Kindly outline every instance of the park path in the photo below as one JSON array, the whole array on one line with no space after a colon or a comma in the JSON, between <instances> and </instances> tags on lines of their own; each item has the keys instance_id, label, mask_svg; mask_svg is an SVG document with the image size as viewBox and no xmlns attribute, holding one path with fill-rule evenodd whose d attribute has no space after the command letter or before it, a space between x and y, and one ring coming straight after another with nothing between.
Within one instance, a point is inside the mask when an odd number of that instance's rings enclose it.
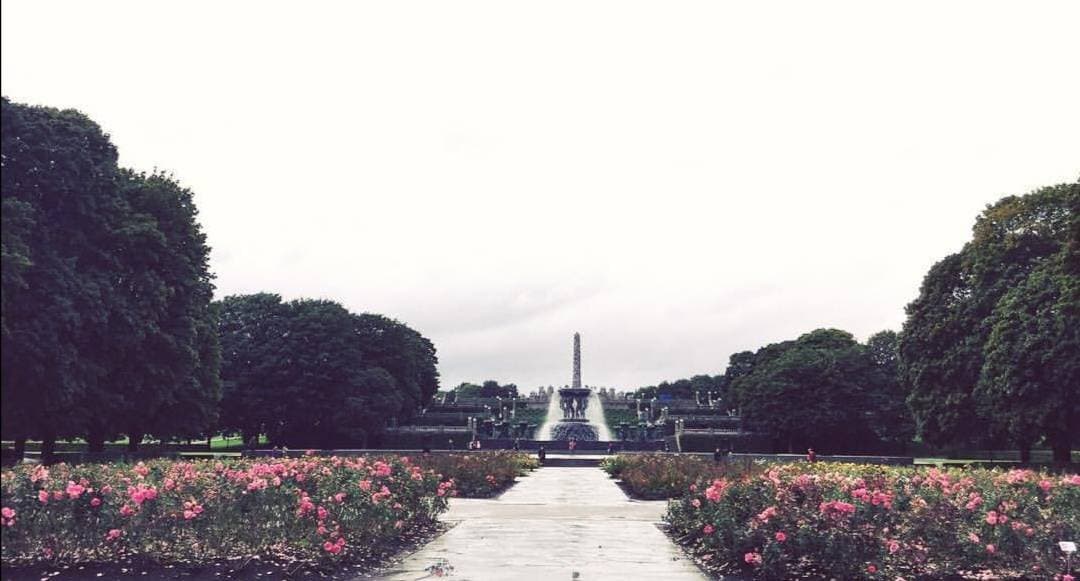
<instances>
[{"instance_id":1,"label":"park path","mask_svg":"<svg viewBox=\"0 0 1080 581\"><path fill-rule=\"evenodd\" d=\"M504 579L587 580L605 579L702 580L704 576L656 526L665 510L665 501L631 501L603 471L593 467L544 467L523 478L498 499L453 499L443 521L457 525L382 575L382 579L400 581L434 578L427 568L444 562L453 568L447 578L481 581Z\"/></svg>"}]
</instances>

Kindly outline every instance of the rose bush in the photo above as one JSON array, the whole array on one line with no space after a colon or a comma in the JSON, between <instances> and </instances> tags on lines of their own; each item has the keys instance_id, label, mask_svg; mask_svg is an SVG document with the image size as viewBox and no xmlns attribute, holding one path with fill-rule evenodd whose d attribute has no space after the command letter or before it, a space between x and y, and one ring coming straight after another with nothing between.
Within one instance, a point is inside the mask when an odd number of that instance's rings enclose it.
<instances>
[{"instance_id":1,"label":"rose bush","mask_svg":"<svg viewBox=\"0 0 1080 581\"><path fill-rule=\"evenodd\" d=\"M455 454L438 454L417 456L413 460L425 468L453 479L457 494L463 497L482 498L494 496L512 485L516 478L538 467L538 461L525 453L508 451L487 451Z\"/></svg>"},{"instance_id":2,"label":"rose bush","mask_svg":"<svg viewBox=\"0 0 1080 581\"><path fill-rule=\"evenodd\" d=\"M749 469L745 464L720 463L698 456L663 454L621 454L605 458L601 462L601 468L614 478L620 478L625 486L635 498L648 499L665 499L680 496L685 493L690 485L698 481L732 476L745 473Z\"/></svg>"},{"instance_id":3,"label":"rose bush","mask_svg":"<svg viewBox=\"0 0 1080 581\"><path fill-rule=\"evenodd\" d=\"M1009 471L928 469L820 463L773 465L758 473L739 477L700 480L679 499L671 501L666 518L676 536L716 573L771 579L803 577L853 579L971 576L1051 578L1065 567L1056 543L1080 535L1080 475L1057 476L1026 470Z\"/></svg>"},{"instance_id":4,"label":"rose bush","mask_svg":"<svg viewBox=\"0 0 1080 581\"><path fill-rule=\"evenodd\" d=\"M455 493L453 480L403 457L306 457L295 459L198 461L186 462L159 460L136 464L22 465L3 470L0 480L2 562L6 565L111 562L127 556L160 563L201 563L214 560L259 555L314 564L364 561L416 527L429 523L447 507L447 498Z\"/></svg>"}]
</instances>

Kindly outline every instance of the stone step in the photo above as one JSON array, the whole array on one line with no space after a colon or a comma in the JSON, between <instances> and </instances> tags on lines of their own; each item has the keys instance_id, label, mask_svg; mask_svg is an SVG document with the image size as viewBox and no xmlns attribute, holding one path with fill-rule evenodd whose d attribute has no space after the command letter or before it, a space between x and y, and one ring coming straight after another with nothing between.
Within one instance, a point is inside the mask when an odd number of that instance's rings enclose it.
<instances>
[{"instance_id":1,"label":"stone step","mask_svg":"<svg viewBox=\"0 0 1080 581\"><path fill-rule=\"evenodd\" d=\"M545 467L598 467L603 457L595 456L548 456L543 465Z\"/></svg>"}]
</instances>

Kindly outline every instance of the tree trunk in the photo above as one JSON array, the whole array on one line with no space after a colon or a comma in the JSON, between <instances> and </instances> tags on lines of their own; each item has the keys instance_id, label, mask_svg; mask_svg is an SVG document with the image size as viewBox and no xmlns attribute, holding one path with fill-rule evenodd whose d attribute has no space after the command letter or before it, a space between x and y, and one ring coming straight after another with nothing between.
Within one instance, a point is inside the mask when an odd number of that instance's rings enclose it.
<instances>
[{"instance_id":1,"label":"tree trunk","mask_svg":"<svg viewBox=\"0 0 1080 581\"><path fill-rule=\"evenodd\" d=\"M128 452L133 453L137 453L139 450L139 445L141 444L144 434L140 432L135 431L128 434L129 438L128 447Z\"/></svg>"},{"instance_id":2,"label":"tree trunk","mask_svg":"<svg viewBox=\"0 0 1080 581\"><path fill-rule=\"evenodd\" d=\"M45 436L42 441L41 448L41 463L47 465L55 462L55 448L56 440L55 436Z\"/></svg>"},{"instance_id":3,"label":"tree trunk","mask_svg":"<svg viewBox=\"0 0 1080 581\"><path fill-rule=\"evenodd\" d=\"M99 454L104 453L105 437L103 433L95 431L86 434L86 438L88 447L88 452L95 454Z\"/></svg>"}]
</instances>

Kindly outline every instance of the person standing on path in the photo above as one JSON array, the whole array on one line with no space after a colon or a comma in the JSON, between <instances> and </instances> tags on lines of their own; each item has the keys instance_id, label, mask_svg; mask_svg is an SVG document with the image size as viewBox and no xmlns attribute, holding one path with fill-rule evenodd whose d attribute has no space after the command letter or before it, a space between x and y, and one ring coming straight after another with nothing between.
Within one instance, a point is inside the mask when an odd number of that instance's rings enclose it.
<instances>
[{"instance_id":1,"label":"person standing on path","mask_svg":"<svg viewBox=\"0 0 1080 581\"><path fill-rule=\"evenodd\" d=\"M545 464L546 456L546 450L544 445L540 445L538 452L538 459L541 466Z\"/></svg>"},{"instance_id":2,"label":"person standing on path","mask_svg":"<svg viewBox=\"0 0 1080 581\"><path fill-rule=\"evenodd\" d=\"M571 438L568 444L568 447L571 454L573 454L576 448L577 443L576 439Z\"/></svg>"},{"instance_id":3,"label":"person standing on path","mask_svg":"<svg viewBox=\"0 0 1080 581\"><path fill-rule=\"evenodd\" d=\"M813 448L808 448L807 453L807 462L812 463L816 462L816 454Z\"/></svg>"}]
</instances>

